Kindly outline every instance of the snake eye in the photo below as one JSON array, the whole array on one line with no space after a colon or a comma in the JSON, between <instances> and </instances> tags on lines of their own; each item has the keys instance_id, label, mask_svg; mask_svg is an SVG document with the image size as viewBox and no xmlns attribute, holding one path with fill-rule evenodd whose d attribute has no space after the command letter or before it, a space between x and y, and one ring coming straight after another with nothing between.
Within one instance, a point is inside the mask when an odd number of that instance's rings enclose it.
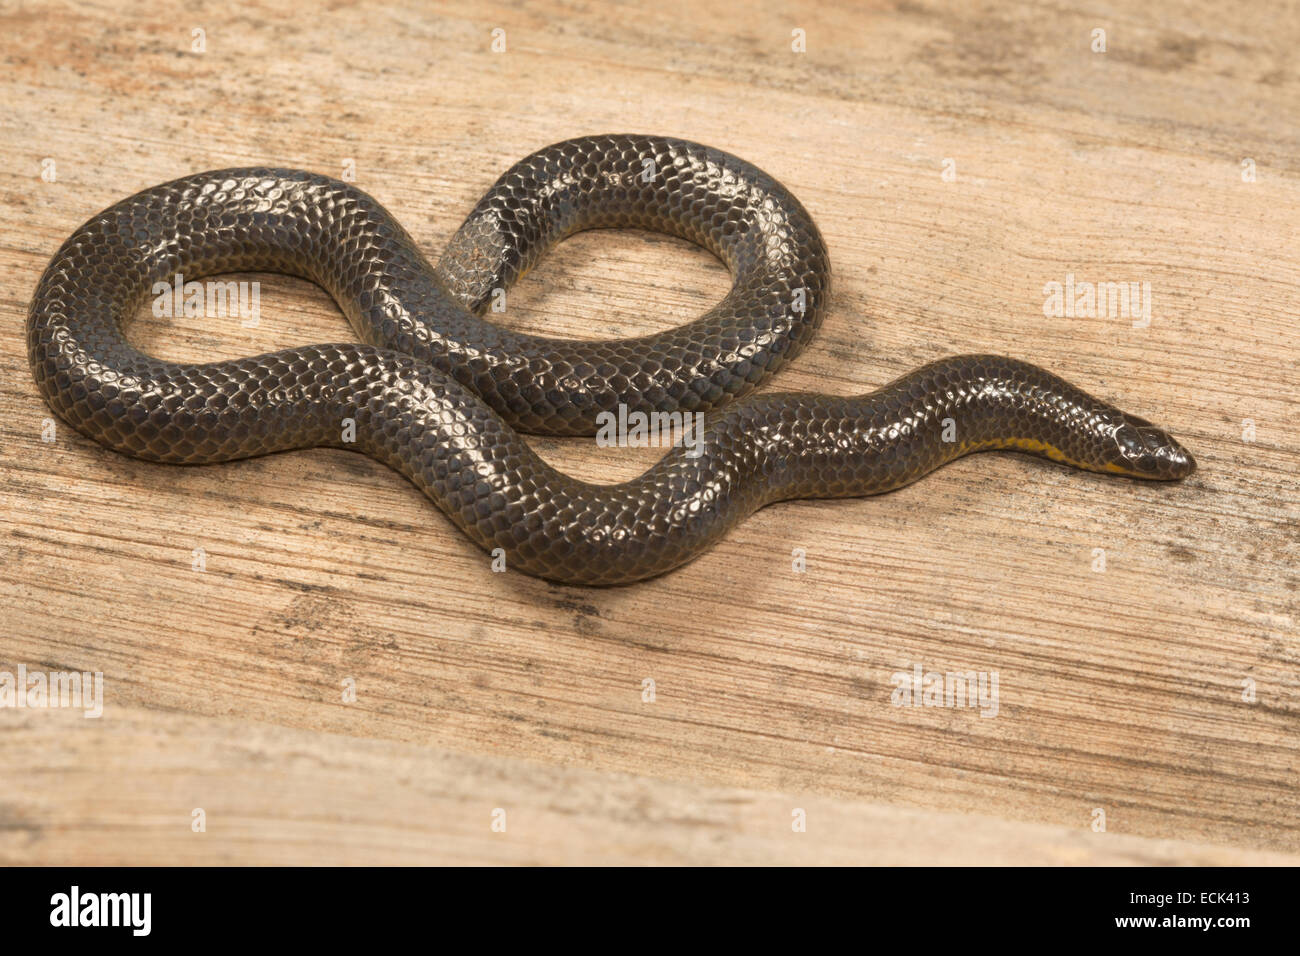
<instances>
[{"instance_id":1,"label":"snake eye","mask_svg":"<svg viewBox=\"0 0 1300 956\"><path fill-rule=\"evenodd\" d=\"M1133 477L1162 480L1181 479L1193 473L1196 467L1195 460L1175 439L1162 429L1136 417L1126 417L1125 421L1114 430L1113 437L1115 444L1115 459L1113 463L1117 470Z\"/></svg>"}]
</instances>

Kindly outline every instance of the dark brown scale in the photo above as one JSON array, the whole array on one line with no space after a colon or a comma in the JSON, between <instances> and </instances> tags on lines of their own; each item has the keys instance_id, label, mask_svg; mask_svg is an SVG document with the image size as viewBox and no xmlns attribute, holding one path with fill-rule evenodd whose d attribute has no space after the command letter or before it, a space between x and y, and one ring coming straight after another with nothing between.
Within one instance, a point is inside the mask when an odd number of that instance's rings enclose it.
<instances>
[{"instance_id":1,"label":"dark brown scale","mask_svg":"<svg viewBox=\"0 0 1300 956\"><path fill-rule=\"evenodd\" d=\"M829 264L820 235L804 208L775 180L734 156L692 143L646 136L600 136L549 146L510 169L470 214L434 268L380 204L350 185L300 171L250 168L199 174L138 193L87 222L57 252L38 286L29 318L29 355L37 383L52 408L77 429L115 450L158 462L209 463L310 446L354 447L405 474L484 549L503 548L510 568L569 583L618 584L653 576L693 558L753 510L781 499L869 495L894 489L969 451L1015 447L1089 469L1150 478L1180 478L1194 471L1194 461L1171 437L1029 364L994 356L963 356L932 363L865 397L799 394L744 395L804 347L821 322L829 290ZM585 228L636 226L679 235L714 251L732 270L734 286L722 303L695 322L659 335L603 342L570 341L519 334L481 319L495 289L506 289L554 243ZM254 268L311 278L331 292L365 344L312 346L202 365L163 362L135 350L120 328L158 282ZM694 459L679 447L634 481L610 486L580 483L545 464L516 433L593 434L600 412L616 412L620 403L632 411L709 411L702 454ZM343 419L355 420L356 443L342 445Z\"/></svg>"}]
</instances>

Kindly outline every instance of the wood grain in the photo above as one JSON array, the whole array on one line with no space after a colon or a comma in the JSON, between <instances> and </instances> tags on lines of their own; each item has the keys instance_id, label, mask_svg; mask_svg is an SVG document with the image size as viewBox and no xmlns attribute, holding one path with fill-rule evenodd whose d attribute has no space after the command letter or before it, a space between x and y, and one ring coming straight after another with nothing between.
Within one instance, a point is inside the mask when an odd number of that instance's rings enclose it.
<instances>
[{"instance_id":1,"label":"wood grain","mask_svg":"<svg viewBox=\"0 0 1300 956\"><path fill-rule=\"evenodd\" d=\"M7 4L0 13L0 468L1 669L103 671L106 703L99 721L52 710L0 710L0 739L18 770L0 782L0 859L9 862L1295 862L1300 851L1300 643L1298 639L1300 270L1295 253L1300 209L1300 19L1289 2L1243 4L1227 18L1210 2L938 4L891 4L560 4L225 5ZM749 159L786 183L820 223L835 266L835 297L821 334L768 388L860 393L942 354L996 350L1034 361L1175 432L1202 467L1178 487L1110 480L1015 455L977 455L880 499L782 504L756 515L701 560L652 583L614 590L567 588L488 568L488 560L402 479L362 456L320 449L207 468L170 468L120 458L60 425L51 443L25 357L25 308L48 257L79 223L128 193L197 170L257 162L339 174L344 165L435 256L477 198L512 161L559 138L628 129L706 141ZM580 337L633 336L689 320L725 294L726 270L697 248L662 237L615 231L567 241L511 292L506 322L529 331ZM331 300L310 283L261 274L262 321L137 318L131 339L167 358L200 361L352 337ZM999 712L892 706L893 674L912 670L998 672ZM1121 317L1046 317L1044 286L1067 279L1151 283L1150 326ZM657 452L597 448L588 440L533 439L548 461L589 481L636 475ZM508 808L507 834L489 829L493 807ZM791 808L808 810L808 833L792 833ZM190 832L196 807L207 810L207 833ZM1093 29L1106 30L1106 53L1091 51Z\"/></svg>"},{"instance_id":2,"label":"wood grain","mask_svg":"<svg viewBox=\"0 0 1300 956\"><path fill-rule=\"evenodd\" d=\"M1296 859L1287 854L876 804L818 796L674 782L652 777L453 752L415 744L176 714L163 723L150 708L121 708L110 723L89 721L67 712L44 713L11 724L10 756L42 771L20 777L0 808L0 859L75 865L118 863L165 865L178 859L197 864L311 865L316 863L405 865L498 863L533 864L919 865L937 861L965 865L1005 862L1023 865L1287 865Z\"/></svg>"}]
</instances>

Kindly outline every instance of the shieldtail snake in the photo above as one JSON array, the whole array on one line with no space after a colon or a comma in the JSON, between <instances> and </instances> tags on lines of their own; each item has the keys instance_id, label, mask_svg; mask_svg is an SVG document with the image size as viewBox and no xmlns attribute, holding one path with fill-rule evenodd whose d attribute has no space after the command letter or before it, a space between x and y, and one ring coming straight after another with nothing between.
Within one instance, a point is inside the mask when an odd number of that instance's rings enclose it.
<instances>
[{"instance_id":1,"label":"shieldtail snake","mask_svg":"<svg viewBox=\"0 0 1300 956\"><path fill-rule=\"evenodd\" d=\"M831 271L824 242L809 213L787 189L760 169L718 149L654 135L604 135L574 139L542 149L511 167L473 209L435 266L377 201L348 183L303 171L253 167L200 173L144 190L93 217L61 246L41 278L29 311L28 342L31 369L48 406L80 432L117 452L157 462L198 465L321 445L358 450L404 474L480 547L505 556L508 567L560 582L591 585L628 583L660 574L697 556L755 510L778 500L872 495L898 488L965 454L986 449L1019 449L1089 470L1150 479L1178 479L1193 473L1195 461L1169 434L1029 363L988 354L937 359L866 396L752 391L808 345L828 307ZM687 325L631 340L579 341L526 335L484 318L495 289L507 289L554 244L582 229L633 226L683 237L712 251L731 271L733 287L719 304ZM298 347L241 359L195 364L160 361L129 344L122 327L159 281L251 270L285 273L313 280L333 295L361 342ZM638 478L607 485L582 482L555 470L519 434L593 435L602 414L707 412L699 453L676 446Z\"/></svg>"}]
</instances>

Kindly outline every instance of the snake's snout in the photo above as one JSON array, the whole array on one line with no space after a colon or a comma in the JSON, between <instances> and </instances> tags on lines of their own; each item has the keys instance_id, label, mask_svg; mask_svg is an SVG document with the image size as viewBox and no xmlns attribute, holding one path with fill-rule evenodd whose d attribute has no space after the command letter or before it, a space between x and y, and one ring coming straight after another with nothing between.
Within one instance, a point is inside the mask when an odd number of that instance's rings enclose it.
<instances>
[{"instance_id":1,"label":"snake's snout","mask_svg":"<svg viewBox=\"0 0 1300 956\"><path fill-rule=\"evenodd\" d=\"M1113 434L1114 446L1114 458L1110 463L1113 470L1132 477L1156 480L1180 480L1194 473L1197 467L1194 457L1166 431L1141 419L1126 416L1126 421L1115 429Z\"/></svg>"}]
</instances>

